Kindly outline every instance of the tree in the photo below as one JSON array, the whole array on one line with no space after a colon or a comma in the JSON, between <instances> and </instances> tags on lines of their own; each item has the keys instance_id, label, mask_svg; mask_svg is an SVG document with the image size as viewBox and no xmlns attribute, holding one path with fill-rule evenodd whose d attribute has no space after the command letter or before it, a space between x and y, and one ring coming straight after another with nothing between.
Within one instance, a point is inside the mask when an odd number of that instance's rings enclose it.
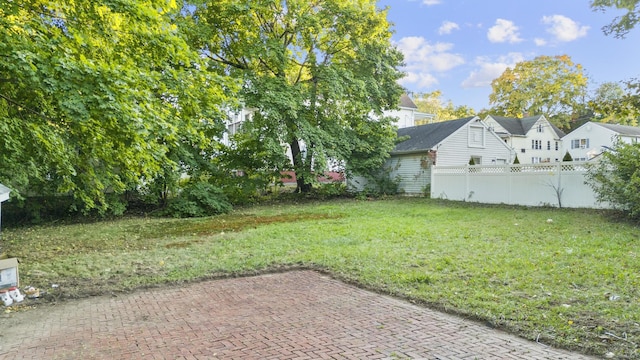
<instances>
[{"instance_id":1,"label":"tree","mask_svg":"<svg viewBox=\"0 0 640 360\"><path fill-rule=\"evenodd\" d=\"M626 14L614 18L610 24L603 27L603 31L607 36L612 34L617 38L623 38L637 25L640 20L640 8L639 6L640 0L591 0L591 6L594 10L605 11L609 8L613 7L619 10L626 10Z\"/></svg>"},{"instance_id":2,"label":"tree","mask_svg":"<svg viewBox=\"0 0 640 360\"><path fill-rule=\"evenodd\" d=\"M328 158L344 162L350 171L361 172L381 166L392 147L395 134L390 120L381 116L383 110L397 107L397 103L402 91L396 82L403 75L397 69L402 61L402 55L390 42L390 27L384 11L377 10L376 1L302 0L269 1L221 0L213 2L198 0L190 2L195 8L184 10L185 22L189 24L191 44L201 49L209 61L209 70L241 79L243 86L240 97L248 107L256 108L263 118L261 133L274 137L276 142L287 144L291 150L299 191L309 191L316 174L325 170Z\"/></svg>"},{"instance_id":3,"label":"tree","mask_svg":"<svg viewBox=\"0 0 640 360\"><path fill-rule=\"evenodd\" d=\"M413 99L419 111L435 115L434 122L438 122L462 118L475 115L475 110L467 106L463 105L455 106L451 100L447 101L446 103L441 99L442 95L441 91L437 90L429 93L420 93Z\"/></svg>"},{"instance_id":4,"label":"tree","mask_svg":"<svg viewBox=\"0 0 640 360\"><path fill-rule=\"evenodd\" d=\"M624 211L633 219L640 219L640 143L628 144L619 142L615 145L612 150L606 152L601 155L602 159L589 167L586 175L588 184L592 187L597 196L598 200L609 203Z\"/></svg>"},{"instance_id":5,"label":"tree","mask_svg":"<svg viewBox=\"0 0 640 360\"><path fill-rule=\"evenodd\" d=\"M189 153L210 154L215 146L212 135L222 133L220 106L225 100L224 90L232 90L231 83L217 75L201 71L204 66L198 53L189 47L173 20L179 10L174 1L156 0L124 0L105 2L70 0L0 0L0 130L3 135L0 141L0 181L8 184L19 194L66 194L74 196L78 208L88 210L96 208L105 211L110 208L105 193L118 194L134 188L144 180L149 183L167 171L179 171L179 148L190 149Z\"/></svg>"},{"instance_id":6,"label":"tree","mask_svg":"<svg viewBox=\"0 0 640 360\"><path fill-rule=\"evenodd\" d=\"M507 68L501 76L492 81L492 87L493 91L490 95L490 103L494 105L492 111L497 114L514 117L522 117L526 115L544 115L558 127L568 129L572 116L579 114L583 108L583 99L586 93L587 79L580 64L574 64L566 54L559 56L539 56L532 60L517 63L514 68Z\"/></svg>"},{"instance_id":7,"label":"tree","mask_svg":"<svg viewBox=\"0 0 640 360\"><path fill-rule=\"evenodd\" d=\"M601 122L608 122L625 125L637 126L640 119L640 83L636 80L625 82L626 92L620 84L612 82L604 83L597 89L595 95L589 103L590 108L594 111L596 119Z\"/></svg>"}]
</instances>

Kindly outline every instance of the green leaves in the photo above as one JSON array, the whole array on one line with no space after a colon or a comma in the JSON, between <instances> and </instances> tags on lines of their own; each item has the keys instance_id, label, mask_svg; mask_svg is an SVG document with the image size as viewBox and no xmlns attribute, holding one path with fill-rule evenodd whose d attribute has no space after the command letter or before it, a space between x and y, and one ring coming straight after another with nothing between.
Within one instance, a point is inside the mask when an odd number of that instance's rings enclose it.
<instances>
[{"instance_id":1,"label":"green leaves","mask_svg":"<svg viewBox=\"0 0 640 360\"><path fill-rule=\"evenodd\" d=\"M591 0L591 6L594 10L605 11L609 8L617 8L615 9L626 11L624 15L615 17L610 24L603 27L603 31L607 36L612 34L617 38L623 38L637 25L640 20L640 9L638 5L640 1L636 0Z\"/></svg>"},{"instance_id":2,"label":"green leaves","mask_svg":"<svg viewBox=\"0 0 640 360\"><path fill-rule=\"evenodd\" d=\"M223 88L234 89L229 80L199 70L205 67L197 51L190 48L173 22L178 10L174 2L125 0L97 3L83 1L29 0L16 7L12 2L0 1L0 56L0 97L5 104L0 112L0 121L7 124L6 140L0 143L0 180L19 192L71 194L78 200L79 208L107 210L106 192L120 193L160 174L164 166L179 161L168 156L174 148L188 144L210 154L214 142L213 138L222 132L220 104L226 100ZM36 171L20 164L35 164Z\"/></svg>"},{"instance_id":3,"label":"green leaves","mask_svg":"<svg viewBox=\"0 0 640 360\"><path fill-rule=\"evenodd\" d=\"M492 81L492 87L493 91L490 95L490 103L495 106L491 110L501 115L516 117L539 115L544 115L558 127L567 129L572 116L582 109L582 99L586 92L587 79L580 64L574 64L568 55L552 56L539 56L532 60L518 63L513 69L507 68L500 77Z\"/></svg>"},{"instance_id":4,"label":"green leaves","mask_svg":"<svg viewBox=\"0 0 640 360\"><path fill-rule=\"evenodd\" d=\"M301 189L312 182L313 174L323 172L329 159L349 163L357 148L368 148L369 162L381 164L394 138L390 123L374 119L384 110L395 107L402 90L396 82L402 75L397 69L402 61L402 54L390 44L390 27L383 12L377 10L375 1L352 1L324 0L311 3L303 0L273 1L254 1L249 8L243 0L221 0L214 3L202 1L195 2L196 10L184 19L189 25L190 43L201 48L210 61L207 67L220 73L236 76L243 81L242 99L246 106L258 109L263 116L261 136L272 136L272 141L288 143L292 151L293 163ZM370 136L370 131L360 131L364 127L378 127L380 136Z\"/></svg>"}]
</instances>

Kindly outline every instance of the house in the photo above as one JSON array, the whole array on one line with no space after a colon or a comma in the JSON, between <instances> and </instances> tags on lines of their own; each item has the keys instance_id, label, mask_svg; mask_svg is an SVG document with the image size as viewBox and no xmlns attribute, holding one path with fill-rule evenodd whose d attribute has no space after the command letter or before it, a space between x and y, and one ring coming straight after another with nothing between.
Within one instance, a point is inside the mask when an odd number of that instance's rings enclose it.
<instances>
[{"instance_id":1,"label":"house","mask_svg":"<svg viewBox=\"0 0 640 360\"><path fill-rule=\"evenodd\" d=\"M398 129L399 140L406 139L397 144L384 167L390 171L389 178L399 180L399 190L407 194L422 194L431 182L431 166L436 165L445 166L468 165L472 158L475 165L510 164L515 156L513 150L478 117L474 116L460 119Z\"/></svg>"},{"instance_id":2,"label":"house","mask_svg":"<svg viewBox=\"0 0 640 360\"><path fill-rule=\"evenodd\" d=\"M384 115L394 117L398 119L394 124L399 128L405 128L415 126L417 121L433 119L436 115L420 112L419 113L418 108L408 94L403 93L399 101L399 108L395 110L384 111Z\"/></svg>"},{"instance_id":3,"label":"house","mask_svg":"<svg viewBox=\"0 0 640 360\"><path fill-rule=\"evenodd\" d=\"M523 164L549 162L557 162L561 161L564 154L562 147L562 138L565 134L561 130L551 123L542 115L523 118L514 118L489 115L485 118L484 122L517 153L519 162Z\"/></svg>"},{"instance_id":4,"label":"house","mask_svg":"<svg viewBox=\"0 0 640 360\"><path fill-rule=\"evenodd\" d=\"M613 124L607 123L587 122L570 133L563 137L563 153L568 151L574 161L587 161L599 155L619 142L629 143L628 144L640 142L640 127Z\"/></svg>"}]
</instances>

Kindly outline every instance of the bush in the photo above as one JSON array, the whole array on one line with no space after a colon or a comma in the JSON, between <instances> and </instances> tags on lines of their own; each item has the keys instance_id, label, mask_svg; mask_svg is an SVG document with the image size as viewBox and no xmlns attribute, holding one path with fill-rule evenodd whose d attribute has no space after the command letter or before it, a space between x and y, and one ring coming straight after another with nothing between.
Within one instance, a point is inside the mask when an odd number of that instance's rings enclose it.
<instances>
[{"instance_id":1,"label":"bush","mask_svg":"<svg viewBox=\"0 0 640 360\"><path fill-rule=\"evenodd\" d=\"M232 210L232 207L223 191L219 188L206 182L189 182L176 197L171 199L165 214L177 217L200 217L227 213Z\"/></svg>"},{"instance_id":2,"label":"bush","mask_svg":"<svg viewBox=\"0 0 640 360\"><path fill-rule=\"evenodd\" d=\"M594 163L588 168L587 175L587 183L595 192L599 201L604 202L608 202L626 213L632 218L636 220L640 220L640 144L629 144L619 143L614 146L612 150L604 153L601 157L600 161Z\"/></svg>"}]
</instances>

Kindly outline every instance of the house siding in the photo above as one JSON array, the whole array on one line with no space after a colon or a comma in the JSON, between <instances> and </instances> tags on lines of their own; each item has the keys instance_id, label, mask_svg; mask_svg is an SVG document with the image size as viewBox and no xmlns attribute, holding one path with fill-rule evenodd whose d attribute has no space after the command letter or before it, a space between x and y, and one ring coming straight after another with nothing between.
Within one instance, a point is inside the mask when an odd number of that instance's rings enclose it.
<instances>
[{"instance_id":1,"label":"house siding","mask_svg":"<svg viewBox=\"0 0 640 360\"><path fill-rule=\"evenodd\" d=\"M484 146L480 147L469 147L469 131L470 127L475 125L470 124L461 128L445 140L441 144L437 151L437 156L436 165L443 166L455 166L468 164L472 156L481 158L481 164L486 165L494 164L502 160L509 163L513 160L510 151L502 139L489 131L489 129L481 125L475 126L482 126L484 139Z\"/></svg>"},{"instance_id":2,"label":"house siding","mask_svg":"<svg viewBox=\"0 0 640 360\"><path fill-rule=\"evenodd\" d=\"M568 151L574 161L583 161L588 160L604 151L603 146L611 147L615 143L618 134L611 130L598 125L598 124L589 122L581 126L567 135L563 139L563 153ZM581 139L588 139L589 145L584 148L578 148L572 149L572 140L579 140Z\"/></svg>"},{"instance_id":3,"label":"house siding","mask_svg":"<svg viewBox=\"0 0 640 360\"><path fill-rule=\"evenodd\" d=\"M421 194L425 192L426 186L431 182L431 162L426 154L416 154L393 156L386 162L385 167L391 170L389 176L391 180L399 179L399 184L398 186L400 191L409 194Z\"/></svg>"}]
</instances>

